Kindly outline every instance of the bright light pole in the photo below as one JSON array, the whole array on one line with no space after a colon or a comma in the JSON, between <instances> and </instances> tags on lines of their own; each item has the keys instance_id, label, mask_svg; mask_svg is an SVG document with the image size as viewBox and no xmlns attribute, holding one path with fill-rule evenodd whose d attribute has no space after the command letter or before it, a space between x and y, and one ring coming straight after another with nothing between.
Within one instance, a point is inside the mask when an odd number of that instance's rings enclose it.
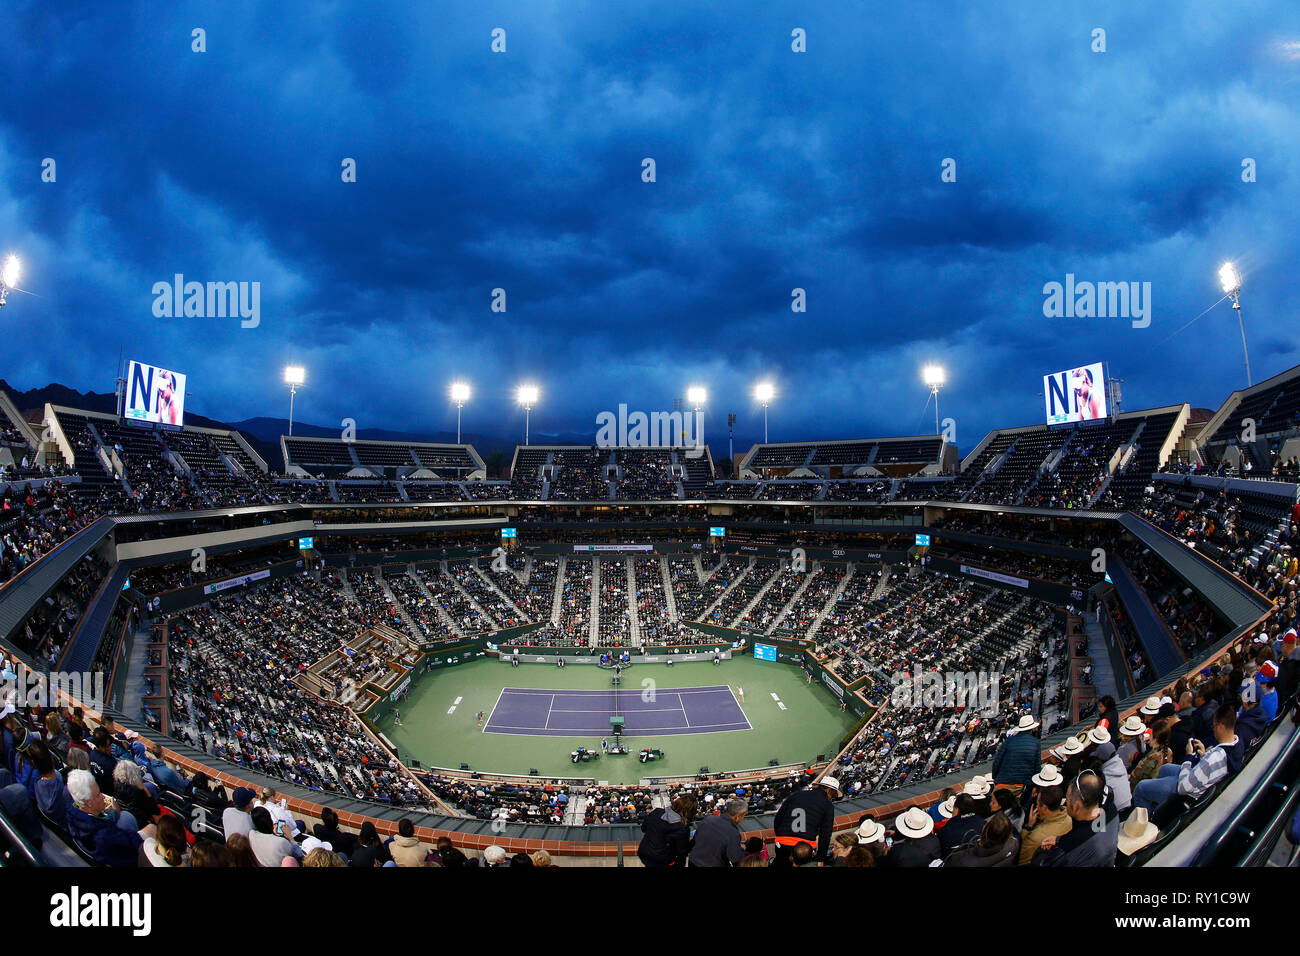
<instances>
[{"instance_id":1,"label":"bright light pole","mask_svg":"<svg viewBox=\"0 0 1300 956\"><path fill-rule=\"evenodd\" d=\"M700 426L702 406L707 402L707 389L701 386L692 386L687 388L687 401L694 407L695 419L693 430L695 437L695 441L699 443L701 430ZM687 429L684 422L682 441L684 446L686 442Z\"/></svg>"},{"instance_id":2,"label":"bright light pole","mask_svg":"<svg viewBox=\"0 0 1300 956\"><path fill-rule=\"evenodd\" d=\"M461 410L465 402L470 398L471 390L469 384L462 382L456 382L451 385L450 390L452 400L457 403L457 444L461 444Z\"/></svg>"},{"instance_id":3,"label":"bright light pole","mask_svg":"<svg viewBox=\"0 0 1300 956\"><path fill-rule=\"evenodd\" d=\"M774 386L769 382L763 382L756 385L754 394L756 399L762 406L764 413L764 443L768 443L768 407L770 402L774 396Z\"/></svg>"},{"instance_id":4,"label":"bright light pole","mask_svg":"<svg viewBox=\"0 0 1300 956\"><path fill-rule=\"evenodd\" d=\"M1244 362L1247 374L1248 387L1253 383L1250 369L1247 345L1244 329L1244 323L1239 298L1241 284L1241 276L1232 262L1225 262L1221 267L1218 274L1224 292L1230 296L1232 304L1238 315L1243 345Z\"/></svg>"},{"instance_id":5,"label":"bright light pole","mask_svg":"<svg viewBox=\"0 0 1300 956\"><path fill-rule=\"evenodd\" d=\"M938 399L939 391L946 382L946 374L943 367L931 364L923 367L923 382L929 389L934 398L935 410L936 434L940 434Z\"/></svg>"},{"instance_id":6,"label":"bright light pole","mask_svg":"<svg viewBox=\"0 0 1300 956\"><path fill-rule=\"evenodd\" d=\"M536 386L526 384L518 387L516 395L517 402L525 408L526 417L525 430L525 445L529 444L530 411L533 405L539 400L539 390Z\"/></svg>"},{"instance_id":7,"label":"bright light pole","mask_svg":"<svg viewBox=\"0 0 1300 956\"><path fill-rule=\"evenodd\" d=\"M291 399L290 406L288 434L292 437L294 399L297 389L305 383L305 369L297 366L287 366L284 370L284 382L289 385Z\"/></svg>"},{"instance_id":8,"label":"bright light pole","mask_svg":"<svg viewBox=\"0 0 1300 956\"><path fill-rule=\"evenodd\" d=\"M21 263L16 255L11 254L5 259L3 267L0 271L0 308L5 304L8 291L16 288L21 274Z\"/></svg>"}]
</instances>

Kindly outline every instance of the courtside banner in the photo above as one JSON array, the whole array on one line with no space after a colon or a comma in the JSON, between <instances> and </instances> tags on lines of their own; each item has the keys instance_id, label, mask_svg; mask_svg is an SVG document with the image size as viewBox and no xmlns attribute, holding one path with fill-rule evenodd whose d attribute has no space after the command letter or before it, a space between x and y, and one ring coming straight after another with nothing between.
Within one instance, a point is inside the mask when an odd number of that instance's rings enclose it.
<instances>
[{"instance_id":1,"label":"courtside banner","mask_svg":"<svg viewBox=\"0 0 1300 956\"><path fill-rule=\"evenodd\" d=\"M270 577L270 569L265 569L250 574L213 583L204 586L203 593L207 595L214 594L227 589L244 585Z\"/></svg>"},{"instance_id":2,"label":"courtside banner","mask_svg":"<svg viewBox=\"0 0 1300 956\"><path fill-rule=\"evenodd\" d=\"M976 567L961 564L960 569L963 574L980 577L1006 584L1028 589L1029 585L1028 580Z\"/></svg>"},{"instance_id":3,"label":"courtside banner","mask_svg":"<svg viewBox=\"0 0 1300 956\"><path fill-rule=\"evenodd\" d=\"M649 544L603 544L601 545L573 545L573 552L621 552L625 551L644 552L654 551L655 545Z\"/></svg>"}]
</instances>

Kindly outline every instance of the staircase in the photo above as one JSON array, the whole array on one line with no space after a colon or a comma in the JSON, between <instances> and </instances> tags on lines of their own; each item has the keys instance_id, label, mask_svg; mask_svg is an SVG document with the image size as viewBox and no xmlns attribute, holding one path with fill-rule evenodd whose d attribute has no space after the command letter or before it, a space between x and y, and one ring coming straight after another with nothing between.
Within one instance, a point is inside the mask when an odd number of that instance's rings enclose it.
<instances>
[{"instance_id":1,"label":"staircase","mask_svg":"<svg viewBox=\"0 0 1300 956\"><path fill-rule=\"evenodd\" d=\"M666 604L669 614L669 620L675 622L679 620L668 560L666 556L660 556L659 561ZM696 559L698 570L698 555Z\"/></svg>"},{"instance_id":2,"label":"staircase","mask_svg":"<svg viewBox=\"0 0 1300 956\"><path fill-rule=\"evenodd\" d=\"M563 600L563 586L567 571L568 557L561 556L558 561L558 565L555 579L551 615L551 622L556 626L560 625ZM531 573L531 557L529 567Z\"/></svg>"},{"instance_id":3,"label":"staircase","mask_svg":"<svg viewBox=\"0 0 1300 956\"><path fill-rule=\"evenodd\" d=\"M412 564L407 566L406 573L413 581L418 590L428 598L439 619L453 634L462 638L466 636L457 623L434 596Z\"/></svg>"},{"instance_id":4,"label":"staircase","mask_svg":"<svg viewBox=\"0 0 1300 956\"><path fill-rule=\"evenodd\" d=\"M402 602L397 598L384 577L380 567L376 567L374 573L375 579L386 598L401 618L411 639L418 643L423 639L418 627Z\"/></svg>"},{"instance_id":5,"label":"staircase","mask_svg":"<svg viewBox=\"0 0 1300 956\"><path fill-rule=\"evenodd\" d=\"M787 566L786 560L781 560L775 570L751 599L729 623L732 628L737 627L751 611L763 598L784 571Z\"/></svg>"},{"instance_id":6,"label":"staircase","mask_svg":"<svg viewBox=\"0 0 1300 956\"><path fill-rule=\"evenodd\" d=\"M592 573L590 591L589 620L589 645L593 647L597 646L599 639L599 608L601 569L602 562L598 559L591 559L592 567Z\"/></svg>"},{"instance_id":7,"label":"staircase","mask_svg":"<svg viewBox=\"0 0 1300 956\"><path fill-rule=\"evenodd\" d=\"M462 587L454 575L449 572L446 560L439 563L442 575L447 581L481 616L491 630L499 630L501 625L466 589Z\"/></svg>"},{"instance_id":8,"label":"staircase","mask_svg":"<svg viewBox=\"0 0 1300 956\"><path fill-rule=\"evenodd\" d=\"M809 572L805 574L804 579L764 632L764 636L771 636L788 615L790 610L800 598L820 569L820 562L814 561Z\"/></svg>"},{"instance_id":9,"label":"staircase","mask_svg":"<svg viewBox=\"0 0 1300 956\"><path fill-rule=\"evenodd\" d=\"M745 569L721 592L717 598L706 607L700 616L700 620L707 620L712 611L722 603L733 589L751 573L755 563L755 558L751 556Z\"/></svg>"},{"instance_id":10,"label":"staircase","mask_svg":"<svg viewBox=\"0 0 1300 956\"><path fill-rule=\"evenodd\" d=\"M847 566L845 574L825 605L818 613L804 635L805 639L812 639L822 623L836 605L848 584L855 574L855 566L851 561Z\"/></svg>"}]
</instances>

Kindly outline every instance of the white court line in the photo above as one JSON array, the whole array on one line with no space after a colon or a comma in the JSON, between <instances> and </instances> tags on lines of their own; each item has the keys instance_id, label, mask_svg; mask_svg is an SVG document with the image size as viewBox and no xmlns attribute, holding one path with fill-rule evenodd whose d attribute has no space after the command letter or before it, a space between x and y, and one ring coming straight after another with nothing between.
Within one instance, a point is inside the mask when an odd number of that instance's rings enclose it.
<instances>
[{"instance_id":1,"label":"white court line","mask_svg":"<svg viewBox=\"0 0 1300 956\"><path fill-rule=\"evenodd\" d=\"M505 691L503 689L499 694L497 700L494 704L492 709L489 713L487 718L484 722L481 732L486 732L487 727L491 722L492 717Z\"/></svg>"},{"instance_id":2,"label":"white court line","mask_svg":"<svg viewBox=\"0 0 1300 956\"><path fill-rule=\"evenodd\" d=\"M734 703L744 719L746 723L750 723L739 700L737 699L736 695L728 684L727 690L731 695Z\"/></svg>"},{"instance_id":3,"label":"white court line","mask_svg":"<svg viewBox=\"0 0 1300 956\"><path fill-rule=\"evenodd\" d=\"M553 707L555 696L551 695L550 705L548 707L548 711L546 721L544 725L543 730L549 729L549 722L551 718L551 714Z\"/></svg>"},{"instance_id":4,"label":"white court line","mask_svg":"<svg viewBox=\"0 0 1300 956\"><path fill-rule=\"evenodd\" d=\"M554 713L563 714L587 714L596 713L605 714L609 713L608 708L593 710L555 710ZM629 713L640 714L660 712L675 712L677 708L655 708L651 709L636 709L624 712Z\"/></svg>"}]
</instances>

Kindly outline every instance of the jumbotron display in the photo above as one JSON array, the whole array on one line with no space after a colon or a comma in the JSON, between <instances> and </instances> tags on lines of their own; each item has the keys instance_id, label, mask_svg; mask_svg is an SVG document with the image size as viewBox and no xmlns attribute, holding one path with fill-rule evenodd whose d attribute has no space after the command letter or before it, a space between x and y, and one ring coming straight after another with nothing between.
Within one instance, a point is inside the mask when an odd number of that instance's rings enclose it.
<instances>
[{"instance_id":1,"label":"jumbotron display","mask_svg":"<svg viewBox=\"0 0 1300 956\"><path fill-rule=\"evenodd\" d=\"M1052 425L1104 419L1108 416L1105 365L1099 362L1044 376L1043 390L1046 406L1046 423Z\"/></svg>"},{"instance_id":2,"label":"jumbotron display","mask_svg":"<svg viewBox=\"0 0 1300 956\"><path fill-rule=\"evenodd\" d=\"M184 405L186 390L186 375L174 371L132 360L129 364L126 380L126 387L123 417L140 422L179 427L184 425Z\"/></svg>"}]
</instances>

